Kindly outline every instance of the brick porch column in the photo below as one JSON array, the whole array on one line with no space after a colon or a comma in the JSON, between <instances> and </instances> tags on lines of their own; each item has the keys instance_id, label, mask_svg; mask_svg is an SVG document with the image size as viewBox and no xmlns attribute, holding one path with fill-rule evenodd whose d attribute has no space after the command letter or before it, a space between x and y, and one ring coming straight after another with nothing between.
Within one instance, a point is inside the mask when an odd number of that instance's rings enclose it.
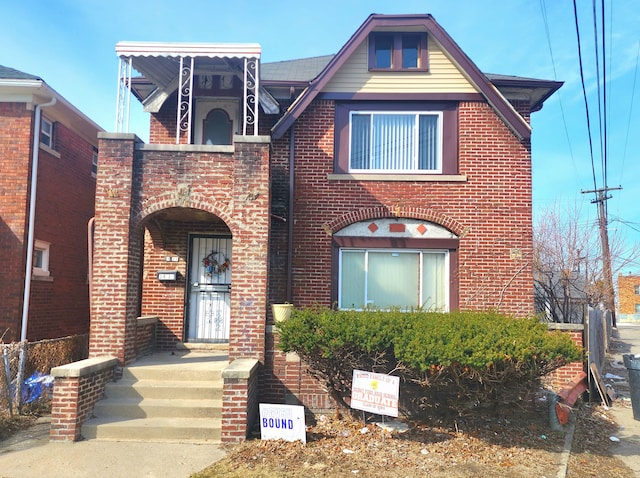
<instances>
[{"instance_id":1,"label":"brick porch column","mask_svg":"<svg viewBox=\"0 0 640 478\"><path fill-rule=\"evenodd\" d=\"M122 366L135 358L136 321L138 313L141 263L141 231L131 230L131 218L138 185L141 181L136 176L134 157L136 143L142 143L134 134L100 133L99 138L99 165L96 189L96 199L92 296L92 312L89 349L90 357L110 355L117 357Z\"/></svg>"}]
</instances>

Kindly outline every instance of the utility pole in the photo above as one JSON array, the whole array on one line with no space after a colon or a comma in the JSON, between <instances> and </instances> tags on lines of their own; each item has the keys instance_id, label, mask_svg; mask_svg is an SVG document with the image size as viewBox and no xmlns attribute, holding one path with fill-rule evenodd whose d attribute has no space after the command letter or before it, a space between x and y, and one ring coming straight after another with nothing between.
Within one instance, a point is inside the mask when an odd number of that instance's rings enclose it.
<instances>
[{"instance_id":1,"label":"utility pole","mask_svg":"<svg viewBox=\"0 0 640 478\"><path fill-rule=\"evenodd\" d=\"M603 272L606 290L606 307L611 311L612 317L612 326L616 328L615 300L613 284L612 268L607 226L608 223L605 205L605 201L613 196L605 194L609 191L623 189L619 186L614 188L610 188L606 187L593 190L583 190L582 194L593 193L597 193L597 198L590 202L598 204L599 227L602 253L603 267Z\"/></svg>"}]
</instances>

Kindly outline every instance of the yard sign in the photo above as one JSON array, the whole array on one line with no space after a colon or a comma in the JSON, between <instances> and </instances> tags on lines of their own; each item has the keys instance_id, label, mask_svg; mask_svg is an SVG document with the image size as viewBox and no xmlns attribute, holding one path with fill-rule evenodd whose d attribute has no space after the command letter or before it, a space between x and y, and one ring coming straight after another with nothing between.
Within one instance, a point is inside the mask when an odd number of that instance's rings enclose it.
<instances>
[{"instance_id":1,"label":"yard sign","mask_svg":"<svg viewBox=\"0 0 640 478\"><path fill-rule=\"evenodd\" d=\"M376 373L358 370L354 370L353 374L351 404L351 408L365 411L377 414L398 417L399 383L399 377Z\"/></svg>"},{"instance_id":2,"label":"yard sign","mask_svg":"<svg viewBox=\"0 0 640 478\"><path fill-rule=\"evenodd\" d=\"M304 406L284 405L259 403L261 439L265 440L272 439L282 439L288 441L294 441L299 440L306 444L306 428L304 410Z\"/></svg>"}]
</instances>

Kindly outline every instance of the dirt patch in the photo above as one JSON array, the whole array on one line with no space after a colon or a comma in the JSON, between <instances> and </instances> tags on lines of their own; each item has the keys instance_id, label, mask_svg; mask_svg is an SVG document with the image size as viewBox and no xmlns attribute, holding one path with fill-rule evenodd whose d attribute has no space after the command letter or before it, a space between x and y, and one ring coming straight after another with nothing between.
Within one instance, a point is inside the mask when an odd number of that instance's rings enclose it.
<instances>
[{"instance_id":1,"label":"dirt patch","mask_svg":"<svg viewBox=\"0 0 640 478\"><path fill-rule=\"evenodd\" d=\"M433 421L422 424L412 424L406 433L389 433L374 425L351 419L340 420L324 418L308 428L306 445L296 442L250 440L244 443L227 447L227 457L199 473L193 478L222 477L373 477L425 477L435 478L490 477L556 477L567 458L563 453L565 432L551 432L547 423L546 409L532 407L528 410L516 410L508 414L472 417L444 422ZM580 408L574 442L579 445L569 460L569 477L593 476L630 478L634 475L626 466L609 454L610 436L617 427L601 407L584 405Z\"/></svg>"}]
</instances>

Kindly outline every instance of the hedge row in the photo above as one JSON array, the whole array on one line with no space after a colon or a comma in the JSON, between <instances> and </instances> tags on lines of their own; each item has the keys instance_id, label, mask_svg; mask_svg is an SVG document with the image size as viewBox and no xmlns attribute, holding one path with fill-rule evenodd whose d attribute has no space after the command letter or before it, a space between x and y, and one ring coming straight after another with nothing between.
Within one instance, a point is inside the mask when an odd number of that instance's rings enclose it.
<instances>
[{"instance_id":1,"label":"hedge row","mask_svg":"<svg viewBox=\"0 0 640 478\"><path fill-rule=\"evenodd\" d=\"M407 413L414 413L425 407L443 407L460 412L471 407L497 405L521 400L526 393L538 387L540 377L565 364L582 358L582 351L574 345L569 336L560 332L549 332L546 326L532 318L518 319L493 312L458 312L452 313L385 311L374 310L358 311L344 311L325 308L296 309L289 320L278 324L281 351L296 352L308 365L311 373L327 387L338 402L347 407L350 394L352 370L359 369L399 375Z\"/></svg>"}]
</instances>

